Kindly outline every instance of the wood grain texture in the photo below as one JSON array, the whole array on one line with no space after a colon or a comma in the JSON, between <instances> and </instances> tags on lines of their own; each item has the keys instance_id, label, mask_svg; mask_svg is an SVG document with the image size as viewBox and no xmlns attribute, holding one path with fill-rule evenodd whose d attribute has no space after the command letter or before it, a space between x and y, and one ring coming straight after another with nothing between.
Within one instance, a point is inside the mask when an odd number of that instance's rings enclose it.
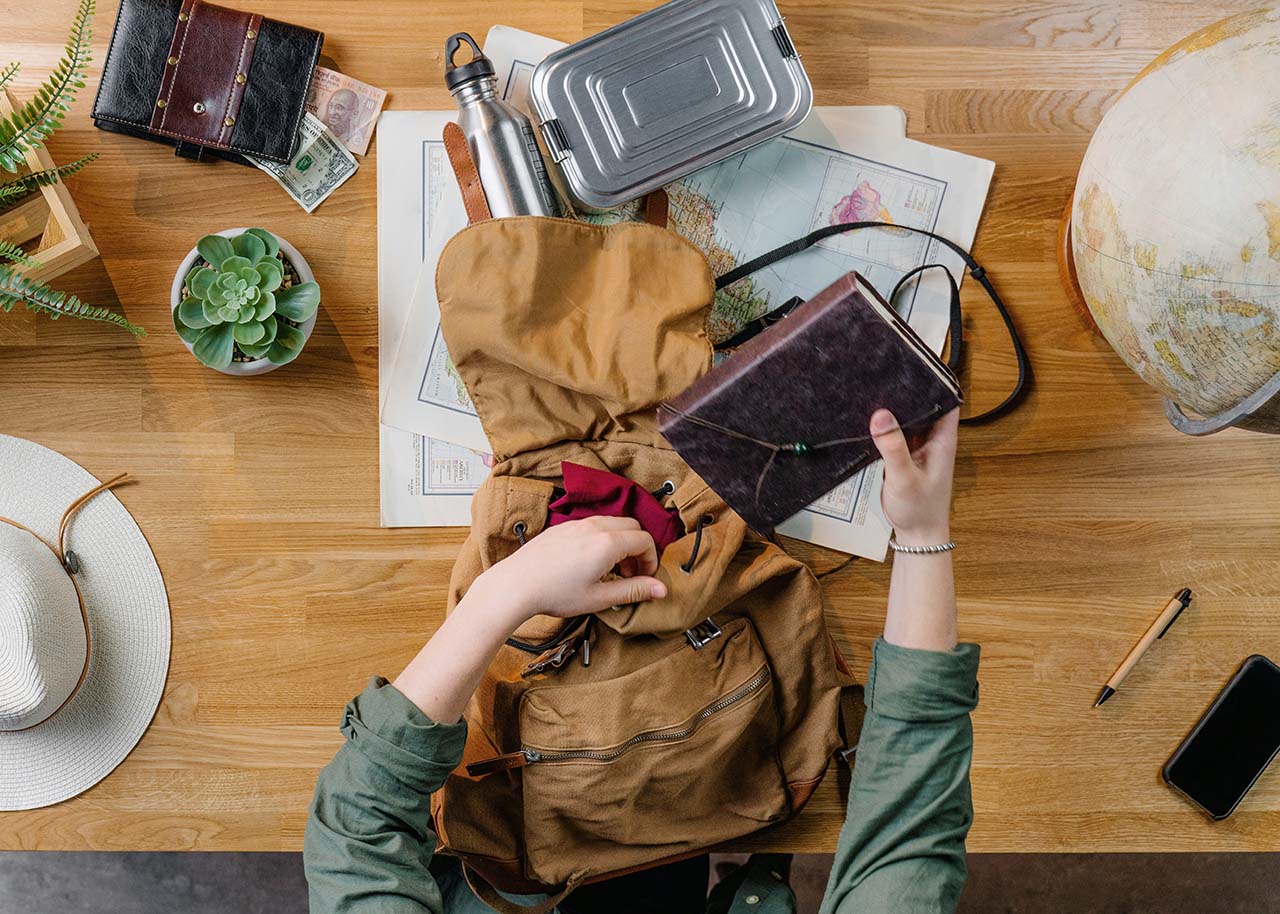
<instances>
[{"instance_id":1,"label":"wood grain texture","mask_svg":"<svg viewBox=\"0 0 1280 914\"><path fill-rule=\"evenodd\" d=\"M62 162L94 150L102 154L71 186L103 255L58 281L88 301L118 307L152 333L138 342L114 328L0 313L0 429L61 450L102 477L127 469L141 481L120 493L153 544L171 596L174 635L171 675L157 720L124 766L83 796L49 809L0 815L0 848L299 849L314 776L338 746L341 707L374 673L395 674L439 623L450 567L464 530L378 530L375 157L310 217L263 175L237 166L176 160L166 148L95 131L87 117L115 11L105 2L95 25L95 69L51 151ZM1233 431L1207 440L1185 440L1164 423L1158 400L1082 322L1057 283L1054 234L1091 132L1113 94L1169 42L1243 5L1175 1L780 2L822 104L902 104L912 136L996 160L996 176L975 249L1015 313L1037 370L1028 404L1000 423L963 431L957 470L954 533L963 636L983 643L982 702L975 716L973 851L1280 850L1280 775L1265 777L1231 821L1211 826L1159 783L1159 767L1237 664L1252 651L1280 654L1280 501L1274 440ZM174 268L205 231L252 224L279 232L306 253L325 292L319 322L307 350L295 364L259 379L228 379L196 364L170 330L167 295ZM354 76L388 90L390 108L450 108L440 77L444 37L463 28L479 36L498 21L572 41L652 5L646 0L227 1L326 31L325 52ZM863 561L828 579L834 632L859 670L882 621L889 569ZM74 0L49 0L0 10L4 55L25 61L17 91L28 93L59 57ZM967 369L974 407L997 401L1011 378L1003 332L975 284L966 284ZM1098 688L1166 600L1185 584L1198 599L1101 711L1091 709ZM813 851L833 849L843 813L832 776L798 819L748 846ZM822 570L840 557L797 542L791 548Z\"/></svg>"}]
</instances>

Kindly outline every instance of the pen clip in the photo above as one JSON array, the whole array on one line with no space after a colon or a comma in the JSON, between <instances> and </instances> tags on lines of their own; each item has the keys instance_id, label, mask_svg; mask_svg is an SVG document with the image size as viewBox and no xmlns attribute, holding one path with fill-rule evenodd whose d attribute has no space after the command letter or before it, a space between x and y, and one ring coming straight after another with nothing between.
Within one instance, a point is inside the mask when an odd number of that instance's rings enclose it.
<instances>
[{"instance_id":1,"label":"pen clip","mask_svg":"<svg viewBox=\"0 0 1280 914\"><path fill-rule=\"evenodd\" d=\"M1189 588L1184 588L1175 598L1182 604L1177 611L1157 636L1157 640L1161 640L1189 605L1192 598L1192 594Z\"/></svg>"}]
</instances>

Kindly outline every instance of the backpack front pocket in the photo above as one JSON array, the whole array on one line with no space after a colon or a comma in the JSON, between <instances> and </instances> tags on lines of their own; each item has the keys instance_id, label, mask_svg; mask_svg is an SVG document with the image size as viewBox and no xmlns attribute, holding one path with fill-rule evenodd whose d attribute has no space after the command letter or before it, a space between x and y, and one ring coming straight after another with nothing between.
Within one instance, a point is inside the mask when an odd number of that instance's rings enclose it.
<instances>
[{"instance_id":1,"label":"backpack front pocket","mask_svg":"<svg viewBox=\"0 0 1280 914\"><path fill-rule=\"evenodd\" d=\"M696 650L681 638L673 651L646 667L605 682L533 687L523 694L520 710L527 858L530 873L552 884L567 879L580 861L566 859L565 848L590 847L601 872L618 870L689 852L758 830L788 813L788 801L777 755L778 727L772 672L749 620L740 617L724 624L722 635Z\"/></svg>"}]
</instances>

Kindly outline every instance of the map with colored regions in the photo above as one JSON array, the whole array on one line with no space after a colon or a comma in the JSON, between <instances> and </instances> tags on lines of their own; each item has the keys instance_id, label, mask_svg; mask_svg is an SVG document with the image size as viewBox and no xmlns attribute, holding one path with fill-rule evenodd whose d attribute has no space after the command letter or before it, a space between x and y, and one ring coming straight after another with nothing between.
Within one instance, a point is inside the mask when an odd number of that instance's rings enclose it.
<instances>
[{"instance_id":1,"label":"map with colored regions","mask_svg":"<svg viewBox=\"0 0 1280 914\"><path fill-rule=\"evenodd\" d=\"M937 223L946 182L791 137L782 137L759 146L696 173L668 187L672 227L706 253L714 273L720 275L744 260L803 236L820 227L841 222L874 220L932 230ZM709 329L714 340L729 337L745 323L797 296L808 298L850 270L857 270L886 296L903 274L929 260L931 241L921 236L882 229L864 229L832 237L718 291ZM897 303L904 316L910 317L912 289Z\"/></svg>"}]
</instances>

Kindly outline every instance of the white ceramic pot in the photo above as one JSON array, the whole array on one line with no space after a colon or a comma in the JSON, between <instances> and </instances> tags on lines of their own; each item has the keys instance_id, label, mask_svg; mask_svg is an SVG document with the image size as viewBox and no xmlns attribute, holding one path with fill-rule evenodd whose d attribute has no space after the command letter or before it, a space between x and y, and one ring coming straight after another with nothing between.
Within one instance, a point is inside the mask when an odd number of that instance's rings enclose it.
<instances>
[{"instance_id":1,"label":"white ceramic pot","mask_svg":"<svg viewBox=\"0 0 1280 914\"><path fill-rule=\"evenodd\" d=\"M280 367L264 357L248 362L232 362L226 369L216 369L225 374L236 376L251 376L264 374ZM198 250L193 247L180 266L175 276L171 290L171 310L176 310L180 303L184 281L199 256ZM281 250L293 265L301 282L314 281L314 275L305 259L297 249L286 240L276 235ZM316 314L298 326L305 340L309 340L315 325L319 310ZM246 228L232 228L213 233L230 238L242 234ZM178 337L189 351L193 350L192 345Z\"/></svg>"}]
</instances>

